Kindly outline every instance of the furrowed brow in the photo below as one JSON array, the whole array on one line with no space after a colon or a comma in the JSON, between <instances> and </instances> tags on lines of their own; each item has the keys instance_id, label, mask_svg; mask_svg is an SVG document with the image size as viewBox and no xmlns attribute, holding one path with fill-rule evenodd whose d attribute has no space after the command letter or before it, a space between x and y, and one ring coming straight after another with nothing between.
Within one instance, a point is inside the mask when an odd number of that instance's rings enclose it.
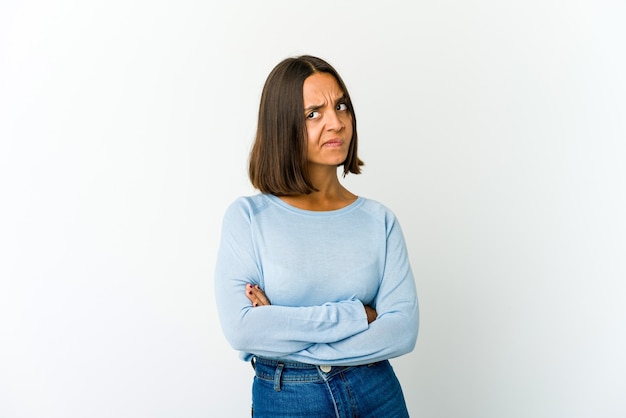
<instances>
[{"instance_id":1,"label":"furrowed brow","mask_svg":"<svg viewBox=\"0 0 626 418\"><path fill-rule=\"evenodd\" d=\"M313 105L309 106L304 109L305 113L307 113L318 110L324 106L325 105Z\"/></svg>"},{"instance_id":2,"label":"furrowed brow","mask_svg":"<svg viewBox=\"0 0 626 418\"><path fill-rule=\"evenodd\" d=\"M324 104L320 104L318 105L313 105L309 106L304 109L305 113L310 113L308 112L316 111L324 107L326 105ZM347 99L345 94L343 94L334 101L335 105L342 102L345 102Z\"/></svg>"},{"instance_id":3,"label":"furrowed brow","mask_svg":"<svg viewBox=\"0 0 626 418\"><path fill-rule=\"evenodd\" d=\"M346 95L344 94L339 97L339 98L335 100L335 104L342 102L345 102L347 99Z\"/></svg>"}]
</instances>

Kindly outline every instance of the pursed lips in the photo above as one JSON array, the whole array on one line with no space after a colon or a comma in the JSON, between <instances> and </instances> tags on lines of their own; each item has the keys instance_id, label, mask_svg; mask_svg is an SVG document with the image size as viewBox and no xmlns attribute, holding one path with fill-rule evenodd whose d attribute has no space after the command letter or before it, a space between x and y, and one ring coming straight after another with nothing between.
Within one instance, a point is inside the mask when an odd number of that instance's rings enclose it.
<instances>
[{"instance_id":1,"label":"pursed lips","mask_svg":"<svg viewBox=\"0 0 626 418\"><path fill-rule=\"evenodd\" d=\"M343 145L344 141L339 139L331 139L331 140L324 142L322 146L325 147L339 147Z\"/></svg>"}]
</instances>

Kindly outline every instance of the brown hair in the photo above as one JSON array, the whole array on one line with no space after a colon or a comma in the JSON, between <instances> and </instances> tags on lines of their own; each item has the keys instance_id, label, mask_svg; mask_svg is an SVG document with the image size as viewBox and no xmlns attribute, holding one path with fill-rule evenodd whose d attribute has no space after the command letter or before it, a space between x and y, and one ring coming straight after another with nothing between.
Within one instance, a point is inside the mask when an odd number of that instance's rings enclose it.
<instances>
[{"instance_id":1,"label":"brown hair","mask_svg":"<svg viewBox=\"0 0 626 418\"><path fill-rule=\"evenodd\" d=\"M262 192L282 196L287 195L308 194L316 190L309 179L307 159L307 134L304 114L303 93L303 85L306 78L316 73L329 73L336 79L345 96L345 101L351 116L353 127L353 132L347 157L343 164L343 176L349 173L360 174L362 162L357 155L357 140L356 119L349 94L343 81L335 69L328 63L320 58L305 55L298 57L288 58L279 63L270 73L264 85L260 103L256 137L251 151L249 163L249 177L253 186Z\"/></svg>"}]
</instances>

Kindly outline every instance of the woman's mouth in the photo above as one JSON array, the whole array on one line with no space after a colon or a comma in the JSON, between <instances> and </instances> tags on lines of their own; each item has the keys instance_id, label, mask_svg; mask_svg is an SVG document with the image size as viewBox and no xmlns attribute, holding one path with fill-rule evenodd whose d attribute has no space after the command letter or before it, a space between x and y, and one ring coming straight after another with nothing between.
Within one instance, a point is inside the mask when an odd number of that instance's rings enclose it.
<instances>
[{"instance_id":1,"label":"woman's mouth","mask_svg":"<svg viewBox=\"0 0 626 418\"><path fill-rule=\"evenodd\" d=\"M323 146L326 147L339 147L343 145L343 141L338 139L336 140L330 140L324 143Z\"/></svg>"}]
</instances>

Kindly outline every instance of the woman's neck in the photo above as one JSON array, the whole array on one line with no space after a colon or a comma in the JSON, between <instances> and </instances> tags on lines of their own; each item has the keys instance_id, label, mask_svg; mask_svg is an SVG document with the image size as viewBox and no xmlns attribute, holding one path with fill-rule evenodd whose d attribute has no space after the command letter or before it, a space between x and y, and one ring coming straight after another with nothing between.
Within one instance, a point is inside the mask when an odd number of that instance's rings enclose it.
<instances>
[{"instance_id":1,"label":"woman's neck","mask_svg":"<svg viewBox=\"0 0 626 418\"><path fill-rule=\"evenodd\" d=\"M320 176L312 176L312 182L317 191L304 195L280 196L281 200L297 208L314 211L327 211L340 209L349 205L357 199L357 196L346 189L340 182L335 171L332 175Z\"/></svg>"}]
</instances>

